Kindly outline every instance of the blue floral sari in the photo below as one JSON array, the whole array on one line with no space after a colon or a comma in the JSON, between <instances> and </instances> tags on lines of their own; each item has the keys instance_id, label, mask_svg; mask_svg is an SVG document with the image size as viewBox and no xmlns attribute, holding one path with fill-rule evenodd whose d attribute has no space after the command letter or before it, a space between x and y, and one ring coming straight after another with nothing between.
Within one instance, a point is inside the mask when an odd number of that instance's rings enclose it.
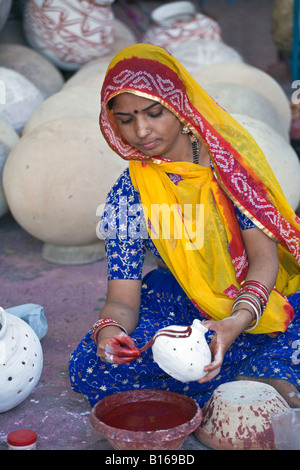
<instances>
[{"instance_id":1,"label":"blue floral sari","mask_svg":"<svg viewBox=\"0 0 300 470\"><path fill-rule=\"evenodd\" d=\"M76 349L72 352L69 365L70 379L73 390L84 395L92 406L107 395L127 390L151 388L174 391L194 398L202 408L217 386L223 383L235 380L236 375L265 378L277 378L289 381L300 389L300 291L288 299L294 310L296 316L285 332L273 337L263 334L254 335L247 333L241 334L226 352L220 373L212 381L202 384L196 382L182 383L167 375L153 360L151 349L147 350L136 360L126 365L106 364L96 354L96 346L91 338L91 331L87 333ZM141 347L161 328L172 325L189 325L196 319L205 320L193 305L169 270L159 267L150 272L143 278L141 298L140 319L138 326L131 335L137 346ZM144 258L147 248L159 259L159 255L150 239L141 238L119 237L120 233L116 225L122 205L120 201L130 201L130 204L139 204L139 195L132 185L128 171L126 169L108 195L107 210L102 219L102 229L107 233L106 244L108 267L108 279L141 279ZM252 228L254 224L237 211L237 217L242 230ZM206 335L208 343L215 332L209 331ZM143 233L143 221L141 216L140 229Z\"/></svg>"}]
</instances>

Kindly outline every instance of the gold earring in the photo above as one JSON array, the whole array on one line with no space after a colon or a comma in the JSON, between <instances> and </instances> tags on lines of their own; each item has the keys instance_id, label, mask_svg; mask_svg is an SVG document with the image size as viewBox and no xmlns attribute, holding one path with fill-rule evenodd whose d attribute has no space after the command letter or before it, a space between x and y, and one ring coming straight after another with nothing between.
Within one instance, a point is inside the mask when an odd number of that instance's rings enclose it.
<instances>
[{"instance_id":1,"label":"gold earring","mask_svg":"<svg viewBox=\"0 0 300 470\"><path fill-rule=\"evenodd\" d=\"M189 126L184 125L186 126L183 126L182 130L182 134L188 134L190 131L188 127Z\"/></svg>"}]
</instances>

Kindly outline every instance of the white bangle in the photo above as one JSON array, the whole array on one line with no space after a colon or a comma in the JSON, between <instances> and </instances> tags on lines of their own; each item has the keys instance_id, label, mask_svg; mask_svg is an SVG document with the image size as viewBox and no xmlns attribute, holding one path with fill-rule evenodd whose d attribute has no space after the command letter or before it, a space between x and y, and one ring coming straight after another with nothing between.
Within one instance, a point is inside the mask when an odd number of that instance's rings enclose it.
<instances>
[{"instance_id":1,"label":"white bangle","mask_svg":"<svg viewBox=\"0 0 300 470\"><path fill-rule=\"evenodd\" d=\"M240 300L234 303L234 307L235 309L237 305L243 303L245 303L251 306L251 307L254 311L256 317L256 321L254 325L246 330L244 331L247 332L248 332L254 329L257 325L261 316L261 315L258 308L257 308L250 302L246 300Z\"/></svg>"}]
</instances>

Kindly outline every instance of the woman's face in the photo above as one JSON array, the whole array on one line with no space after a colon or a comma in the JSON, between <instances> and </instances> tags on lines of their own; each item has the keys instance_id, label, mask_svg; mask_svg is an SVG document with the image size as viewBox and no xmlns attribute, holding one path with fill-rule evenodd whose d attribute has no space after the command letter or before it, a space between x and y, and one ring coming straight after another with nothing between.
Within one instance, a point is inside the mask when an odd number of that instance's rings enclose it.
<instances>
[{"instance_id":1,"label":"woman's face","mask_svg":"<svg viewBox=\"0 0 300 470\"><path fill-rule=\"evenodd\" d=\"M114 98L113 105L113 111L119 131L124 139L147 156L154 157L163 157L175 161L184 160L183 156L190 153L190 143L187 135L182 134L182 125L175 115L158 102L129 93L122 93Z\"/></svg>"}]
</instances>

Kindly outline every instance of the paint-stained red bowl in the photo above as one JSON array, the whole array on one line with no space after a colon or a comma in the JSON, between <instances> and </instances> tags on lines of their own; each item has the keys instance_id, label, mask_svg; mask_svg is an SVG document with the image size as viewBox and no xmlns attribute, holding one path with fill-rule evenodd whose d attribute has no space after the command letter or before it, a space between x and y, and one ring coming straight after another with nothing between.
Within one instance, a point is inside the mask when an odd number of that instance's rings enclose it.
<instances>
[{"instance_id":1,"label":"paint-stained red bowl","mask_svg":"<svg viewBox=\"0 0 300 470\"><path fill-rule=\"evenodd\" d=\"M271 414L283 412L290 408L286 402L273 387L264 383L246 380L241 380L220 385L214 392L212 396L202 409L203 415L203 419L201 425L195 432L196 438L203 444L215 450L273 450L276 448L271 420Z\"/></svg>"},{"instance_id":2,"label":"paint-stained red bowl","mask_svg":"<svg viewBox=\"0 0 300 470\"><path fill-rule=\"evenodd\" d=\"M117 393L104 398L95 405L91 411L90 419L92 426L105 437L115 450L174 450L179 449L190 433L199 427L202 419L201 409L193 399L174 392L147 389L145 390L135 390Z\"/></svg>"}]
</instances>

